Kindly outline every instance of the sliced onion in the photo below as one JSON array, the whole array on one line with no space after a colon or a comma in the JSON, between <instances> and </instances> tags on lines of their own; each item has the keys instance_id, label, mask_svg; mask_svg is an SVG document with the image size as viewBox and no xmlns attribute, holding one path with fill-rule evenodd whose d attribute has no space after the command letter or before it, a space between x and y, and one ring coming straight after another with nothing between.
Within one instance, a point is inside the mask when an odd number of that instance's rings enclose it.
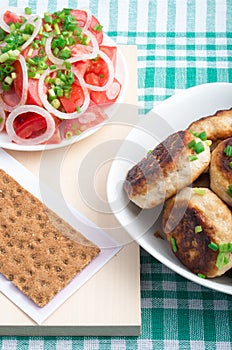
<instances>
[{"instance_id":1,"label":"sliced onion","mask_svg":"<svg viewBox=\"0 0 232 350\"><path fill-rule=\"evenodd\" d=\"M26 22L22 25L21 29L22 29L29 23L34 25L34 29L32 34L28 40L21 46L21 50L23 50L32 43L32 42L38 34L42 24L42 18L36 15L31 15ZM36 18L37 20L34 23L34 21Z\"/></svg>"},{"instance_id":2,"label":"sliced onion","mask_svg":"<svg viewBox=\"0 0 232 350\"><path fill-rule=\"evenodd\" d=\"M120 84L117 82L113 82L113 83L109 89L107 90L106 91L106 95L109 100L114 100L118 95L120 91Z\"/></svg>"},{"instance_id":3,"label":"sliced onion","mask_svg":"<svg viewBox=\"0 0 232 350\"><path fill-rule=\"evenodd\" d=\"M0 106L0 133L3 129L5 124L6 117L4 109Z\"/></svg>"},{"instance_id":4,"label":"sliced onion","mask_svg":"<svg viewBox=\"0 0 232 350\"><path fill-rule=\"evenodd\" d=\"M0 106L2 106L5 111L9 111L10 112L14 110L16 108L20 106L25 104L27 99L28 87L28 76L26 62L23 56L21 55L19 55L18 59L21 65L22 70L23 84L22 95L20 100L18 104L14 106L11 106L5 103L1 95L0 96Z\"/></svg>"},{"instance_id":5,"label":"sliced onion","mask_svg":"<svg viewBox=\"0 0 232 350\"><path fill-rule=\"evenodd\" d=\"M88 30L89 27L91 23L92 19L92 15L91 10L87 9L82 10L85 11L87 15L86 23L85 24L83 28L84 33L87 29Z\"/></svg>"},{"instance_id":6,"label":"sliced onion","mask_svg":"<svg viewBox=\"0 0 232 350\"><path fill-rule=\"evenodd\" d=\"M84 102L82 106L80 107L80 111L76 112L68 113L62 112L56 109L51 105L47 99L47 95L44 91L44 81L46 77L50 74L55 72L59 70L65 70L65 68L64 67L60 67L54 70L47 69L41 76L39 80L39 84L38 88L40 97L44 107L51 113L57 117L63 119L71 119L78 118L86 111L88 107L90 102L90 98L89 93L83 78L77 71L73 70L74 74L78 78L81 89L82 88L84 95Z\"/></svg>"},{"instance_id":7,"label":"sliced onion","mask_svg":"<svg viewBox=\"0 0 232 350\"><path fill-rule=\"evenodd\" d=\"M91 40L92 44L92 46L84 46L89 49L90 53L84 53L68 58L70 59L65 60L65 62L73 63L79 61L96 58L99 53L99 46L97 41L95 37L91 32L85 30L85 34L89 36ZM64 60L56 57L53 55L51 47L53 37L49 37L46 41L45 50L48 57L50 61L56 64L61 66L64 62Z\"/></svg>"},{"instance_id":8,"label":"sliced onion","mask_svg":"<svg viewBox=\"0 0 232 350\"><path fill-rule=\"evenodd\" d=\"M113 64L111 60L104 52L100 51L99 50L99 55L107 64L108 68L109 76L108 80L106 84L102 86L93 85L89 84L86 83L86 86L90 89L94 91L104 91L109 89L113 83L114 79L114 69Z\"/></svg>"},{"instance_id":9,"label":"sliced onion","mask_svg":"<svg viewBox=\"0 0 232 350\"><path fill-rule=\"evenodd\" d=\"M32 105L25 105L14 109L9 115L7 118L6 123L6 129L7 133L11 139L13 141L17 143L17 144L26 145L34 145L43 143L49 140L53 135L55 131L55 123L53 118L50 113L43 108L38 106ZM28 113L29 112L33 112L45 118L46 119L47 127L46 131L41 135L33 138L27 139L22 138L17 135L14 129L14 121L19 115L24 113Z\"/></svg>"}]
</instances>

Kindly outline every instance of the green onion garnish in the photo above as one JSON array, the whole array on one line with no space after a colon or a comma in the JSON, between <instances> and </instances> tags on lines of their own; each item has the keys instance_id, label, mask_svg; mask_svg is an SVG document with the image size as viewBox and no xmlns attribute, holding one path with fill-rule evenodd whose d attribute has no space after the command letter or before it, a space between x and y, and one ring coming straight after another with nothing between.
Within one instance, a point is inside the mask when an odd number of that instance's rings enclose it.
<instances>
[{"instance_id":1,"label":"green onion garnish","mask_svg":"<svg viewBox=\"0 0 232 350\"><path fill-rule=\"evenodd\" d=\"M199 195L203 195L207 192L203 189L199 188L194 188L193 190L195 194Z\"/></svg>"},{"instance_id":2,"label":"green onion garnish","mask_svg":"<svg viewBox=\"0 0 232 350\"><path fill-rule=\"evenodd\" d=\"M25 14L27 15L31 15L32 13L32 11L30 7L26 7L24 10Z\"/></svg>"},{"instance_id":3,"label":"green onion garnish","mask_svg":"<svg viewBox=\"0 0 232 350\"><path fill-rule=\"evenodd\" d=\"M226 156L231 157L232 155L232 146L229 145L228 144L224 150L224 154L225 152Z\"/></svg>"},{"instance_id":4,"label":"green onion garnish","mask_svg":"<svg viewBox=\"0 0 232 350\"><path fill-rule=\"evenodd\" d=\"M188 158L189 161L193 161L198 159L199 158L195 155L189 155Z\"/></svg>"},{"instance_id":5,"label":"green onion garnish","mask_svg":"<svg viewBox=\"0 0 232 350\"><path fill-rule=\"evenodd\" d=\"M219 252L218 257L217 255L216 266L219 270L220 269L227 265L228 263L227 253L223 252Z\"/></svg>"},{"instance_id":6,"label":"green onion garnish","mask_svg":"<svg viewBox=\"0 0 232 350\"><path fill-rule=\"evenodd\" d=\"M188 143L188 148L191 148L189 149L194 148L195 144L196 146L196 141L194 139Z\"/></svg>"},{"instance_id":7,"label":"green onion garnish","mask_svg":"<svg viewBox=\"0 0 232 350\"><path fill-rule=\"evenodd\" d=\"M219 247L218 246L218 245L213 242L210 242L208 246L211 250L216 251L217 251Z\"/></svg>"},{"instance_id":8,"label":"green onion garnish","mask_svg":"<svg viewBox=\"0 0 232 350\"><path fill-rule=\"evenodd\" d=\"M171 243L173 252L176 253L177 252L177 248L175 238L173 237L171 237Z\"/></svg>"},{"instance_id":9,"label":"green onion garnish","mask_svg":"<svg viewBox=\"0 0 232 350\"><path fill-rule=\"evenodd\" d=\"M207 136L205 131L202 132L197 135L198 139L199 137L202 141L206 141L207 140Z\"/></svg>"},{"instance_id":10,"label":"green onion garnish","mask_svg":"<svg viewBox=\"0 0 232 350\"><path fill-rule=\"evenodd\" d=\"M201 278L205 279L206 277L204 274L200 273L199 273L196 275L200 278Z\"/></svg>"},{"instance_id":11,"label":"green onion garnish","mask_svg":"<svg viewBox=\"0 0 232 350\"><path fill-rule=\"evenodd\" d=\"M202 226L201 225L197 225L197 227L196 225L194 229L195 233L199 233L202 232Z\"/></svg>"},{"instance_id":12,"label":"green onion garnish","mask_svg":"<svg viewBox=\"0 0 232 350\"><path fill-rule=\"evenodd\" d=\"M94 31L101 32L103 27L103 26L99 24L97 24L92 28Z\"/></svg>"},{"instance_id":13,"label":"green onion garnish","mask_svg":"<svg viewBox=\"0 0 232 350\"><path fill-rule=\"evenodd\" d=\"M202 142L198 142L194 147L195 152L198 154L204 151L204 144Z\"/></svg>"},{"instance_id":14,"label":"green onion garnish","mask_svg":"<svg viewBox=\"0 0 232 350\"><path fill-rule=\"evenodd\" d=\"M231 198L232 196L232 185L231 183L228 187L227 192L227 193Z\"/></svg>"}]
</instances>

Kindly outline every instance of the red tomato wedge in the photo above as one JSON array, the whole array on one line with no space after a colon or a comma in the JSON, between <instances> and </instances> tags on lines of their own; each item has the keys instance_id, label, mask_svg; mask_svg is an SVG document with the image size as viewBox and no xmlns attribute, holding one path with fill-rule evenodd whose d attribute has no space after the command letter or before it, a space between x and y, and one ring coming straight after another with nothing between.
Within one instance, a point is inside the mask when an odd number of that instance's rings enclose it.
<instances>
[{"instance_id":1,"label":"red tomato wedge","mask_svg":"<svg viewBox=\"0 0 232 350\"><path fill-rule=\"evenodd\" d=\"M39 96L38 87L39 81L36 79L29 78L28 81L28 94L26 104L32 104L40 106L42 106L42 104L41 100Z\"/></svg>"},{"instance_id":2,"label":"red tomato wedge","mask_svg":"<svg viewBox=\"0 0 232 350\"><path fill-rule=\"evenodd\" d=\"M12 23L22 22L20 16L18 16L14 13L10 11L7 11L4 13L4 17L3 18L6 23L6 24L10 25Z\"/></svg>"},{"instance_id":3,"label":"red tomato wedge","mask_svg":"<svg viewBox=\"0 0 232 350\"><path fill-rule=\"evenodd\" d=\"M69 98L64 97L64 96L60 98L61 103L67 113L70 113L75 112L77 107L81 107L83 105L84 101L84 94L82 89L78 83L74 82L72 85L71 93Z\"/></svg>"},{"instance_id":4,"label":"red tomato wedge","mask_svg":"<svg viewBox=\"0 0 232 350\"><path fill-rule=\"evenodd\" d=\"M92 19L90 25L88 29L96 38L99 44L101 44L103 40L103 31L99 28L101 28L100 23L92 14ZM77 21L79 26L82 28L83 28L85 24L87 19L87 15L86 11L80 10L71 10L71 15L74 16Z\"/></svg>"}]
</instances>

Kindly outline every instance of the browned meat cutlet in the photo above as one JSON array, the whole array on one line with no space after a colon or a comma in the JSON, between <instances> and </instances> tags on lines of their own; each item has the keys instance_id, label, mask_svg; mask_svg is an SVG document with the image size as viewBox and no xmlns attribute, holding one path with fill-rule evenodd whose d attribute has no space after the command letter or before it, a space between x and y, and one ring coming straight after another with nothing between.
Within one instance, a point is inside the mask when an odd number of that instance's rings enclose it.
<instances>
[{"instance_id":1,"label":"browned meat cutlet","mask_svg":"<svg viewBox=\"0 0 232 350\"><path fill-rule=\"evenodd\" d=\"M232 253L227 251L221 253L219 247L224 247L232 242L232 217L231 212L227 206L209 189L205 188L190 188L188 187L179 192L176 196L169 200L164 210L162 223L163 229L178 259L195 274L202 274L209 278L220 276L232 267Z\"/></svg>"},{"instance_id":2,"label":"browned meat cutlet","mask_svg":"<svg viewBox=\"0 0 232 350\"><path fill-rule=\"evenodd\" d=\"M213 191L224 201L229 205L232 206L232 147L232 137L219 143L218 145L212 153L210 168L210 186Z\"/></svg>"},{"instance_id":3,"label":"browned meat cutlet","mask_svg":"<svg viewBox=\"0 0 232 350\"><path fill-rule=\"evenodd\" d=\"M188 130L199 133L203 131L205 131L207 135L207 138L213 141L214 142L219 140L223 140L227 138L232 137L232 109L227 109L229 110L224 110L218 111L213 115L203 117L195 121L189 125Z\"/></svg>"},{"instance_id":4,"label":"browned meat cutlet","mask_svg":"<svg viewBox=\"0 0 232 350\"><path fill-rule=\"evenodd\" d=\"M150 153L128 171L124 185L124 189L128 195L129 199L142 208L150 208L160 204L175 194L181 189L193 182L208 166L210 159L210 150L208 144L195 137L188 130L177 132L171 135L165 140L154 148L152 152ZM188 145L194 140L203 144L203 151L196 155L193 149Z\"/></svg>"}]
</instances>

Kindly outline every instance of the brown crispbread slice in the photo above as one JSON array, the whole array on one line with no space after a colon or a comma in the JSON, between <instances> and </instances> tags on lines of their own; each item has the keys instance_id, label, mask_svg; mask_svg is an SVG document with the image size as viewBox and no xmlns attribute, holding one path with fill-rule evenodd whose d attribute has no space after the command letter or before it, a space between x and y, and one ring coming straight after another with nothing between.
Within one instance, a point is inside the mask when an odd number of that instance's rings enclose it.
<instances>
[{"instance_id":1,"label":"brown crispbread slice","mask_svg":"<svg viewBox=\"0 0 232 350\"><path fill-rule=\"evenodd\" d=\"M8 174L4 170L0 169L0 272L26 295L35 302L38 306L43 307L62 289L87 265L100 253L100 248L88 240L65 221L52 211L45 206L41 201L24 188Z\"/></svg>"}]
</instances>

